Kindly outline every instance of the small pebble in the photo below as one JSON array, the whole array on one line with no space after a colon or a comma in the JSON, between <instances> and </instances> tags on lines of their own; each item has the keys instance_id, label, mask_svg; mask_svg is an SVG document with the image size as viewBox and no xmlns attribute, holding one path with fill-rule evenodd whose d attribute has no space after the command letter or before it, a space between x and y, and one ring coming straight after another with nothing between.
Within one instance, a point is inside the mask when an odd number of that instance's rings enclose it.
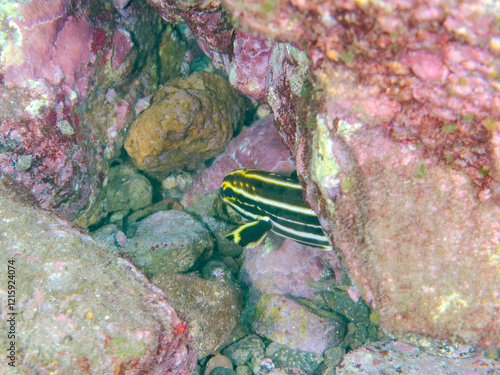
<instances>
[{"instance_id":1,"label":"small pebble","mask_svg":"<svg viewBox=\"0 0 500 375\"><path fill-rule=\"evenodd\" d=\"M31 167L32 161L32 155L30 154L26 155L23 155L19 157L15 166L15 171L18 172L23 172L27 170Z\"/></svg>"},{"instance_id":2,"label":"small pebble","mask_svg":"<svg viewBox=\"0 0 500 375\"><path fill-rule=\"evenodd\" d=\"M74 134L74 130L69 122L69 121L62 119L64 120L61 120L57 121L56 125L61 132L63 134L68 135L72 135Z\"/></svg>"},{"instance_id":3,"label":"small pebble","mask_svg":"<svg viewBox=\"0 0 500 375\"><path fill-rule=\"evenodd\" d=\"M206 366L205 368L204 375L208 375L212 373L215 368L226 368L231 370L232 372L233 368L231 361L225 356L223 355L215 355L208 361Z\"/></svg>"},{"instance_id":4,"label":"small pebble","mask_svg":"<svg viewBox=\"0 0 500 375\"><path fill-rule=\"evenodd\" d=\"M127 238L125 234L121 231L120 230L116 232L115 239L117 245L122 247L125 245Z\"/></svg>"}]
</instances>

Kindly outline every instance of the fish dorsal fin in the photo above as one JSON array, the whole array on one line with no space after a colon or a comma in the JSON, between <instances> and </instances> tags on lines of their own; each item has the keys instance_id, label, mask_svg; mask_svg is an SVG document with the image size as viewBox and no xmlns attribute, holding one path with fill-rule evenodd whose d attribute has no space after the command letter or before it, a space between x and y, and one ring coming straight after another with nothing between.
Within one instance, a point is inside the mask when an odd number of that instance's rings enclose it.
<instances>
[{"instance_id":1,"label":"fish dorsal fin","mask_svg":"<svg viewBox=\"0 0 500 375\"><path fill-rule=\"evenodd\" d=\"M259 221L250 222L242 225L233 231L226 235L226 238L233 241L239 245L245 247L252 248L258 245L265 237L267 233L272 227L270 220L257 220Z\"/></svg>"},{"instance_id":2,"label":"fish dorsal fin","mask_svg":"<svg viewBox=\"0 0 500 375\"><path fill-rule=\"evenodd\" d=\"M290 178L296 181L299 181L297 170L295 170L291 173Z\"/></svg>"}]
</instances>

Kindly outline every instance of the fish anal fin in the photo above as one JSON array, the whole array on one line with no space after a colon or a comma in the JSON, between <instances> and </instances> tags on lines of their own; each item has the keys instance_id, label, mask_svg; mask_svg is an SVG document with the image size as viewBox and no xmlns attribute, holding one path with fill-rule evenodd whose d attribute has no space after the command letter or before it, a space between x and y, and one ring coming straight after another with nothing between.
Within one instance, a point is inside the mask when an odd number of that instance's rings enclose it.
<instances>
[{"instance_id":1,"label":"fish anal fin","mask_svg":"<svg viewBox=\"0 0 500 375\"><path fill-rule=\"evenodd\" d=\"M260 220L248 223L247 223L239 227L233 231L226 235L226 238L233 241L241 246L245 247L252 248L258 245L265 237L267 233L271 228L271 222L268 220Z\"/></svg>"}]
</instances>

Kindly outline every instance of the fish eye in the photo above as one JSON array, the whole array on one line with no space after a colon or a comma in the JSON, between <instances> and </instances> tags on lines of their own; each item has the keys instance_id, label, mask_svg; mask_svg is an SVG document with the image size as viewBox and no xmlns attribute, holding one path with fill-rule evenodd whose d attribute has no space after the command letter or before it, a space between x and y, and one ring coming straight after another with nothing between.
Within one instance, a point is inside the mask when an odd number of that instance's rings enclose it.
<instances>
[{"instance_id":1,"label":"fish eye","mask_svg":"<svg viewBox=\"0 0 500 375\"><path fill-rule=\"evenodd\" d=\"M224 196L224 197L229 198L230 198L234 197L234 191L230 188L226 188L223 190Z\"/></svg>"}]
</instances>

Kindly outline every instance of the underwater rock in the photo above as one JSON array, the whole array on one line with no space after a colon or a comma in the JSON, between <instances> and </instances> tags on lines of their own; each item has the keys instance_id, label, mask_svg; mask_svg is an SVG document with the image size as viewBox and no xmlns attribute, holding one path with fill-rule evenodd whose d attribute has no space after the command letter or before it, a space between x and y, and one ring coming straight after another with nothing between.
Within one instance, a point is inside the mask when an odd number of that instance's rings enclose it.
<instances>
[{"instance_id":1,"label":"underwater rock","mask_svg":"<svg viewBox=\"0 0 500 375\"><path fill-rule=\"evenodd\" d=\"M252 287L260 293L286 295L302 298L312 298L314 292L329 289L333 283L341 283L342 276L348 272L341 266L340 261L323 250L302 245L288 239L284 240L272 234L268 234L270 240L252 249L247 249L244 264L245 276Z\"/></svg>"},{"instance_id":2,"label":"underwater rock","mask_svg":"<svg viewBox=\"0 0 500 375\"><path fill-rule=\"evenodd\" d=\"M222 354L229 358L234 366L240 366L247 365L251 367L260 362L264 357L265 344L258 335L253 334L243 338L237 342L228 346L222 350Z\"/></svg>"},{"instance_id":3,"label":"underwater rock","mask_svg":"<svg viewBox=\"0 0 500 375\"><path fill-rule=\"evenodd\" d=\"M479 373L483 374L494 373L500 371L500 366L499 362L492 359L487 359L482 353L472 358L451 359L433 355L422 351L417 348L405 343L397 341L384 341L368 343L361 347L346 354L337 369L335 374L342 375L355 374L363 372L370 373L394 373L417 374L434 374L438 375L453 374L471 374Z\"/></svg>"},{"instance_id":4,"label":"underwater rock","mask_svg":"<svg viewBox=\"0 0 500 375\"><path fill-rule=\"evenodd\" d=\"M500 30L494 22L500 13L486 2L467 1L456 5L443 2L429 9L427 3L363 3L348 1L339 6L338 1L303 2L294 6L269 7L261 2L226 1L234 16L248 27L291 44L275 43L269 61L266 99L272 108L284 142L296 158L298 172L307 182L307 199L323 219L323 223L342 252L366 300L379 309L381 326L394 333L418 332L445 339L454 337L469 343L498 344L500 322L494 314L498 306L500 284L499 243L500 159L500 111L498 65ZM222 66L234 74L229 53ZM303 47L311 61L304 62L305 53L290 45ZM228 48L225 41L217 52L222 55ZM225 14L221 11L218 16L222 25ZM264 51L269 47L257 43Z\"/></svg>"},{"instance_id":5,"label":"underwater rock","mask_svg":"<svg viewBox=\"0 0 500 375\"><path fill-rule=\"evenodd\" d=\"M8 265L16 287L14 298L10 286L8 295L7 281L0 286L0 314L5 317L5 325L9 313L15 313L16 331L15 343L17 371L24 373L42 372L75 373L168 373L191 374L196 364L196 354L189 344L187 332L180 330L186 323L179 319L173 308L169 305L163 292L151 284L135 267L125 260L106 254L98 243L63 219L31 206L36 199L15 183L10 191L2 185L9 182L4 177L0 182L0 231L3 235L0 250L0 259L6 270ZM0 372L5 374L13 372L5 359L0 364ZM14 310L8 310L7 296L15 299ZM8 349L6 333L1 342Z\"/></svg>"},{"instance_id":6,"label":"underwater rock","mask_svg":"<svg viewBox=\"0 0 500 375\"><path fill-rule=\"evenodd\" d=\"M230 360L226 357L222 355L218 354L210 358L210 359L207 363L205 370L204 375L209 375L213 369L217 367L221 367L233 370L233 367Z\"/></svg>"},{"instance_id":7,"label":"underwater rock","mask_svg":"<svg viewBox=\"0 0 500 375\"><path fill-rule=\"evenodd\" d=\"M198 355L198 359L206 357L225 345L233 338L232 333L240 320L241 304L241 299L239 291L229 283L218 280L212 281L207 281L193 274L177 274L161 272L151 279L153 283L165 292L175 309L187 319L189 335L193 338L192 344Z\"/></svg>"},{"instance_id":8,"label":"underwater rock","mask_svg":"<svg viewBox=\"0 0 500 375\"><path fill-rule=\"evenodd\" d=\"M315 162L311 165L312 176L319 187L327 209L323 214L336 224L332 232L334 241L343 253L356 281L364 290L366 300L377 309L382 327L394 333L418 332L441 339L455 338L468 343L499 344L500 319L492 311L498 303L498 291L500 287L500 263L496 260L500 251L497 243L500 236L500 207L493 202L479 202L478 188L465 173L451 166L439 163L424 150L395 142L388 133L379 128L364 128L352 129L342 138L322 122L323 136L314 140L319 148L313 159L329 160L330 164Z\"/></svg>"},{"instance_id":9,"label":"underwater rock","mask_svg":"<svg viewBox=\"0 0 500 375\"><path fill-rule=\"evenodd\" d=\"M128 238L126 244L120 250L121 254L130 260L150 278L161 271L170 272L185 272L191 269L200 256L209 257L214 247L213 239L210 233L202 224L187 213L175 210L157 212L137 223L137 232L132 238Z\"/></svg>"},{"instance_id":10,"label":"underwater rock","mask_svg":"<svg viewBox=\"0 0 500 375\"><path fill-rule=\"evenodd\" d=\"M166 86L156 92L151 106L143 112L131 126L125 141L125 147L134 164L141 170L149 174L158 175L181 168L196 169L206 160L220 153L233 136L234 132L239 130L243 123L245 107L242 97L232 88L226 80L218 75L199 71L192 74L187 78L170 81Z\"/></svg>"},{"instance_id":11,"label":"underwater rock","mask_svg":"<svg viewBox=\"0 0 500 375\"><path fill-rule=\"evenodd\" d=\"M321 316L319 309L315 312L307 307L289 298L272 294L262 296L257 304L252 324L252 328L256 333L288 347L292 349L320 355L329 347L338 345L345 336L346 329L346 325L343 318L337 314L325 311L321 311Z\"/></svg>"},{"instance_id":12,"label":"underwater rock","mask_svg":"<svg viewBox=\"0 0 500 375\"><path fill-rule=\"evenodd\" d=\"M314 374L319 365L323 361L323 357L320 355L302 351L293 350L284 345L273 342L266 348L265 355L266 357L271 359L275 366L279 366L299 368L308 374Z\"/></svg>"},{"instance_id":13,"label":"underwater rock","mask_svg":"<svg viewBox=\"0 0 500 375\"><path fill-rule=\"evenodd\" d=\"M129 210L136 211L151 204L153 191L151 184L147 178L139 173L132 167L125 165L119 165L111 168L108 172L108 182L106 189L105 208L107 212L114 212L124 210Z\"/></svg>"},{"instance_id":14,"label":"underwater rock","mask_svg":"<svg viewBox=\"0 0 500 375\"><path fill-rule=\"evenodd\" d=\"M224 153L218 156L209 168L204 170L199 173L194 182L182 199L186 206L188 206L206 193L219 188L225 176L230 172L237 169L248 168L253 168L276 172L288 175L295 170L294 163L289 151L284 146L275 127L273 116L268 116L263 119L256 121L249 127L245 129L235 138L230 143Z\"/></svg>"}]
</instances>

